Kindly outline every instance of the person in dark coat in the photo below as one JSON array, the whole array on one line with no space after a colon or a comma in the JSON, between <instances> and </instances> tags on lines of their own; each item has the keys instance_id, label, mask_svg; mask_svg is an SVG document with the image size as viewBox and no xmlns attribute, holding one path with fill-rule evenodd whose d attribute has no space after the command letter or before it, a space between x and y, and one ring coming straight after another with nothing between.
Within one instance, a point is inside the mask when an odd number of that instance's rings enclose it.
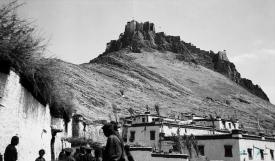
<instances>
[{"instance_id":1,"label":"person in dark coat","mask_svg":"<svg viewBox=\"0 0 275 161\"><path fill-rule=\"evenodd\" d=\"M86 152L84 147L81 146L80 148L79 161L87 161L85 156Z\"/></svg>"},{"instance_id":2,"label":"person in dark coat","mask_svg":"<svg viewBox=\"0 0 275 161\"><path fill-rule=\"evenodd\" d=\"M45 159L43 157L45 153L45 151L46 150L43 149L39 150L39 157L34 161L45 161Z\"/></svg>"},{"instance_id":3,"label":"person in dark coat","mask_svg":"<svg viewBox=\"0 0 275 161\"><path fill-rule=\"evenodd\" d=\"M11 140L11 144L8 145L5 150L4 156L4 160L7 161L16 161L18 159L18 155L17 150L15 146L19 144L19 137L17 136L13 136Z\"/></svg>"},{"instance_id":4,"label":"person in dark coat","mask_svg":"<svg viewBox=\"0 0 275 161\"><path fill-rule=\"evenodd\" d=\"M80 153L80 149L78 148L76 148L76 151L73 156L76 161L80 161L80 155L79 157Z\"/></svg>"},{"instance_id":5,"label":"person in dark coat","mask_svg":"<svg viewBox=\"0 0 275 161\"><path fill-rule=\"evenodd\" d=\"M86 147L86 154L85 155L86 161L94 161L94 158L91 152L92 150L92 148L88 147Z\"/></svg>"},{"instance_id":6,"label":"person in dark coat","mask_svg":"<svg viewBox=\"0 0 275 161\"><path fill-rule=\"evenodd\" d=\"M128 161L135 161L131 153L130 152L130 146L129 145L125 145L125 147L124 147L126 155L128 159Z\"/></svg>"},{"instance_id":7,"label":"person in dark coat","mask_svg":"<svg viewBox=\"0 0 275 161\"><path fill-rule=\"evenodd\" d=\"M114 125L111 123L107 123L102 127L104 135L107 137L108 137L104 153L103 158L104 161L112 161L129 160L125 157L124 146L123 142L120 136L117 131L114 130Z\"/></svg>"},{"instance_id":8,"label":"person in dark coat","mask_svg":"<svg viewBox=\"0 0 275 161\"><path fill-rule=\"evenodd\" d=\"M103 160L102 155L102 149L99 147L95 148L94 154L95 156L95 161L102 161Z\"/></svg>"},{"instance_id":9,"label":"person in dark coat","mask_svg":"<svg viewBox=\"0 0 275 161\"><path fill-rule=\"evenodd\" d=\"M66 158L66 155L64 149L62 149L62 150L59 154L58 160L62 160Z\"/></svg>"}]
</instances>

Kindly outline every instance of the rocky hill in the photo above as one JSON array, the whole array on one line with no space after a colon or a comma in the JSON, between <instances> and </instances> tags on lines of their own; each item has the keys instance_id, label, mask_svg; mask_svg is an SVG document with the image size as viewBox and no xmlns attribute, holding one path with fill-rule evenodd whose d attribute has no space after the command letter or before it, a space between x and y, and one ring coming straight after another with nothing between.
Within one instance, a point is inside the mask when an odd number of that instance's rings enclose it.
<instances>
[{"instance_id":1,"label":"rocky hill","mask_svg":"<svg viewBox=\"0 0 275 161\"><path fill-rule=\"evenodd\" d=\"M267 101L252 94L232 80L219 73L199 65L193 63L177 60L178 54L166 51L150 50L145 50L141 49L141 53L136 53L132 52L128 49L123 49L117 52L113 52L99 57L86 64L76 65L57 60L53 69L54 74L56 78L58 88L66 93L70 92L73 93L73 100L75 108L75 112L82 115L88 120L93 121L105 119L114 119L112 106L117 105L119 116L129 115L128 110L131 107L138 113L146 110L146 104L154 111L154 105L159 104L161 108L161 113L165 115L184 113L194 113L201 116L209 116L210 114L223 117L228 119L232 117L238 118L244 126L253 127L257 126L257 119L259 116L261 126L271 129L275 123L275 106ZM125 97L121 97L120 92L122 88L125 92Z\"/></svg>"},{"instance_id":2,"label":"rocky hill","mask_svg":"<svg viewBox=\"0 0 275 161\"><path fill-rule=\"evenodd\" d=\"M108 44L106 49L105 54L110 52L117 51L121 49L127 47L131 47L132 52L138 52L139 54L141 48L147 48L156 49L162 51L170 51L174 53L178 53L177 58L178 60L182 60L188 62L192 62L198 65L200 65L212 70L219 72L257 96L266 100L269 101L269 99L262 89L258 85L254 85L251 80L246 79L241 77L240 73L236 69L234 64L229 61L226 55L226 51L221 51L216 54L211 51L204 51L190 43L186 43L180 39L180 36L171 36L167 35L163 32L155 33L155 28L153 23L147 22L143 23L139 23L134 20L126 24L124 33L120 34L119 39L117 40L113 40Z\"/></svg>"},{"instance_id":3,"label":"rocky hill","mask_svg":"<svg viewBox=\"0 0 275 161\"><path fill-rule=\"evenodd\" d=\"M201 116L207 116L212 115L230 119L230 118L239 119L242 124L247 127L257 127L259 118L260 125L265 128L272 129L275 124L275 106L270 103L267 97L260 87L254 84L249 80L242 78L235 68L234 64L228 61L225 50L216 54L212 52L203 51L190 44L180 41L180 37L166 36L162 33L155 33L153 23L145 23L141 25L136 22L130 22L126 25L124 34L121 34L119 39L108 43L106 51L98 57L85 64L77 65L54 59L51 68L51 75L55 81L54 85L57 90L61 91L60 95L73 105L76 113L84 116L87 121L96 121L104 119L114 119L113 106L117 106L120 118L129 114L128 109L131 107L138 113L145 111L147 104L154 112L154 105L159 104L162 115L167 115L183 113L194 113ZM125 97L121 97L120 90L123 90Z\"/></svg>"}]
</instances>

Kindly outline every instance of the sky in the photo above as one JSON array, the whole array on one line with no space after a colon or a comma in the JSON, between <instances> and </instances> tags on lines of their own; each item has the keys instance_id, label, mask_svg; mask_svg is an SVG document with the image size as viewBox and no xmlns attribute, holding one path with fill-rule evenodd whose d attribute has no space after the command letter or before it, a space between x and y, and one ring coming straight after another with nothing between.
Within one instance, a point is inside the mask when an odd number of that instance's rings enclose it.
<instances>
[{"instance_id":1,"label":"sky","mask_svg":"<svg viewBox=\"0 0 275 161\"><path fill-rule=\"evenodd\" d=\"M17 11L22 15L37 20L34 22L38 29L41 29L41 35L50 41L48 48L48 53L60 59L77 64L86 63L105 51L106 45L109 41L118 39L120 33L123 33L126 23L134 19L140 22L150 21L155 24L156 32L164 32L168 35L180 36L183 41L190 42L196 46L204 50L211 50L215 52L226 50L229 60L235 64L242 77L250 79L255 84L260 85L267 95L272 103L275 104L275 70L275 38L275 0L204 0L144 0L140 1L136 0L46 0L19 0L18 3L25 2L27 3ZM6 3L11 0L1 0L0 4Z\"/></svg>"}]
</instances>

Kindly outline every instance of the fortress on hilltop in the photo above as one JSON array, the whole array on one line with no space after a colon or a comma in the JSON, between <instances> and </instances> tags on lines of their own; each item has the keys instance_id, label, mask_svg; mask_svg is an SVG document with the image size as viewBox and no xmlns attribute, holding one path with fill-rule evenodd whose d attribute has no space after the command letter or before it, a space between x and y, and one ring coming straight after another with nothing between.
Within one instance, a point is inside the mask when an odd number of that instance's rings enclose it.
<instances>
[{"instance_id":1,"label":"fortress on hilltop","mask_svg":"<svg viewBox=\"0 0 275 161\"><path fill-rule=\"evenodd\" d=\"M127 35L132 34L136 31L151 31L155 32L155 27L154 23L150 23L149 21L142 23L142 22L140 23L134 20L127 22L127 24L125 26L125 30L124 35Z\"/></svg>"},{"instance_id":2,"label":"fortress on hilltop","mask_svg":"<svg viewBox=\"0 0 275 161\"><path fill-rule=\"evenodd\" d=\"M141 53L143 50L150 49L162 51L169 51L175 53L178 60L192 63L203 66L214 71L219 72L257 96L265 100L269 101L269 99L262 89L258 85L254 85L251 80L246 79L241 77L240 73L236 69L234 63L230 62L226 54L226 50L220 51L217 54L212 51L206 51L201 49L190 43L183 41L180 36L175 36L167 35L163 32L156 33L154 23L149 21L142 23L133 20L126 23L124 33L120 33L118 40L112 40L107 44L105 52L102 55L118 51L121 49L130 49L132 52Z\"/></svg>"}]
</instances>

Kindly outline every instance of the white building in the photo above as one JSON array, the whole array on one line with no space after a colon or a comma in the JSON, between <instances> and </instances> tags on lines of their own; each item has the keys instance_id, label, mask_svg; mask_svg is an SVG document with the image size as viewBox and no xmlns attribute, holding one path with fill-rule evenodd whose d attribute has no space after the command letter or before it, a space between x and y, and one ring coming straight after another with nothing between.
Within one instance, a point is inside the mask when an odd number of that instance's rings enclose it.
<instances>
[{"instance_id":1,"label":"white building","mask_svg":"<svg viewBox=\"0 0 275 161\"><path fill-rule=\"evenodd\" d=\"M229 134L225 134L203 135L196 135L198 142L198 148L199 152L202 156L206 156L209 160L230 161L270 161L274 160L275 138L274 136L270 137L262 135L264 134L258 135L249 135L246 133L244 133L240 130L235 129ZM171 137L166 137L164 142L168 142L172 143Z\"/></svg>"},{"instance_id":2,"label":"white building","mask_svg":"<svg viewBox=\"0 0 275 161\"><path fill-rule=\"evenodd\" d=\"M198 117L193 114L192 115L182 114L180 119L174 119L161 116L161 119L156 115L149 112L145 112L145 114L132 117L128 117L121 119L123 126L123 131L122 136L125 143L133 143L131 144L139 143L151 146L157 146L160 136L172 136L173 134L177 134L177 130L180 129L180 135L191 135L189 134L200 135L221 134L228 134L233 129L238 129L238 122L232 122L228 120L224 120L220 118L216 118L213 120L201 117ZM215 129L213 129L213 122L215 126L214 125ZM159 121L162 120L162 122Z\"/></svg>"}]
</instances>

